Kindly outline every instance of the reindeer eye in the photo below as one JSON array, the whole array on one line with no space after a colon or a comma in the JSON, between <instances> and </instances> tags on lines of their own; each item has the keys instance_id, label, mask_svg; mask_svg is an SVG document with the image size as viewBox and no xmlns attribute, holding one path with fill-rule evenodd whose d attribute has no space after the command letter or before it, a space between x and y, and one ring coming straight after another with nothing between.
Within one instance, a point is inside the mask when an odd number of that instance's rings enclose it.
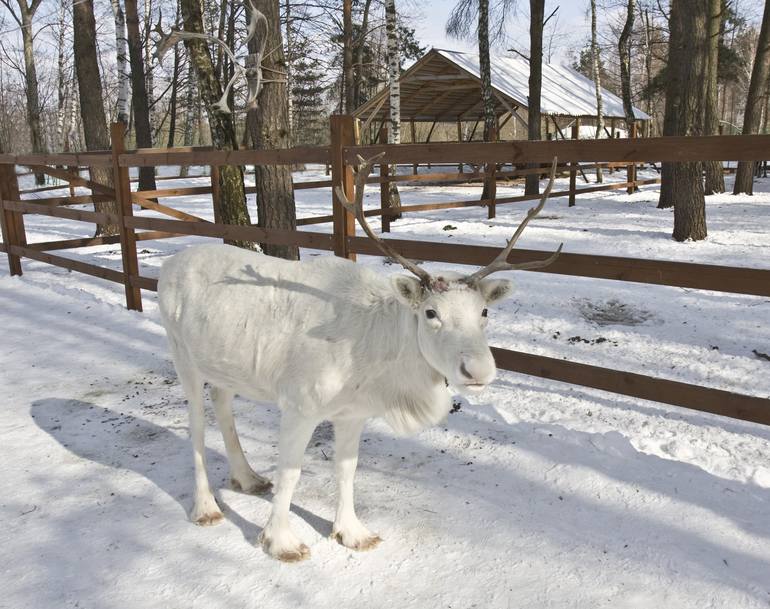
<instances>
[{"instance_id":1,"label":"reindeer eye","mask_svg":"<svg viewBox=\"0 0 770 609\"><path fill-rule=\"evenodd\" d=\"M484 308L481 313L481 316L486 318L488 315L488 309L486 308Z\"/></svg>"},{"instance_id":2,"label":"reindeer eye","mask_svg":"<svg viewBox=\"0 0 770 609\"><path fill-rule=\"evenodd\" d=\"M437 317L437 313L435 310L431 309L427 309L426 311L425 309L425 314L428 319L434 319Z\"/></svg>"}]
</instances>

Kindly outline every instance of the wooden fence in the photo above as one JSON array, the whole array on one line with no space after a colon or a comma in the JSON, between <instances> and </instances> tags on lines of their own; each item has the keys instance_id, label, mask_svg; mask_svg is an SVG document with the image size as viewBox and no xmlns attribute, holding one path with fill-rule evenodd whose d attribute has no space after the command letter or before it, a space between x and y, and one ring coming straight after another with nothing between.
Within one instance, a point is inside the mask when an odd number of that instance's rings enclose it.
<instances>
[{"instance_id":1,"label":"wooden fence","mask_svg":"<svg viewBox=\"0 0 770 609\"><path fill-rule=\"evenodd\" d=\"M140 273L136 242L191 235L289 245L328 251L354 260L357 254L382 255L369 239L356 236L353 217L331 195L331 233L271 229L215 223L157 202L154 198L209 193L215 198L217 167L229 164L266 164L331 163L331 179L303 184L308 188L339 186L352 198L353 170L359 154L366 157L383 152L382 168L395 163L471 163L485 168L472 174L442 173L417 179L451 183L470 177L488 182L491 194L488 200L415 205L367 210L367 215L391 216L399 212L442 208L435 206L484 206L493 211L496 204L526 200L531 197L495 198L495 180L506 175L497 168L500 164L547 163L556 155L570 174L570 189L551 196L567 196L596 191L598 187L574 188L578 163L611 163L629 165L644 161L751 160L770 156L770 136L731 136L530 142L356 146L353 118L341 116L332 118L332 146L268 151L176 149L123 150L123 125L112 125L113 150L93 153L48 155L0 155L0 214L3 241L0 250L7 254L11 274L21 275L23 258L36 260L123 284L129 309L142 310L141 290L157 290L157 280ZM770 425L770 398L747 395L493 347L499 368ZM661 285L770 297L770 270L580 254L563 253L553 265L535 272ZM212 186L132 192L128 172L129 167L167 165L211 165ZM39 214L93 224L116 224L120 234L27 244L24 226L24 214ZM486 265L500 252L498 248L390 239L392 246L405 256L429 261L473 265ZM27 200L21 199L14 165L26 166L90 189L92 194ZM51 251L120 243L123 270L111 269L57 255ZM56 166L111 166L115 188L99 184ZM119 213L104 213L67 207L110 200L119 202ZM508 261L521 262L542 258L551 252L515 249ZM415 180L415 176L390 176L384 174L369 181L387 186L389 181ZM135 207L169 216L164 219L134 214ZM638 180L603 186L634 188Z\"/></svg>"}]
</instances>

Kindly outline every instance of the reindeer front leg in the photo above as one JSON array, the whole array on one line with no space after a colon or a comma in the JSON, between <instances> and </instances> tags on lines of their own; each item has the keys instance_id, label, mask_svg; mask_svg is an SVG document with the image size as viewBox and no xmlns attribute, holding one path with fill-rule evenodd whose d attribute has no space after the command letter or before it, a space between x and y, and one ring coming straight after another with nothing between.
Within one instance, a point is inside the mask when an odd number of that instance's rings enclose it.
<instances>
[{"instance_id":1,"label":"reindeer front leg","mask_svg":"<svg viewBox=\"0 0 770 609\"><path fill-rule=\"evenodd\" d=\"M358 519L355 513L353 482L358 458L360 436L366 420L334 421L335 439L335 466L338 491L336 515L332 535L339 543L349 548L357 550L367 550L375 547L382 540L379 536L370 532Z\"/></svg>"},{"instance_id":2,"label":"reindeer front leg","mask_svg":"<svg viewBox=\"0 0 770 609\"><path fill-rule=\"evenodd\" d=\"M281 416L279 440L279 458L276 485L271 514L267 524L260 535L259 540L265 552L273 557L286 562L296 562L309 558L310 552L309 548L297 538L291 530L289 523L289 513L293 491L300 476L302 459L308 443L318 420L304 416L292 407L285 407Z\"/></svg>"}]
</instances>

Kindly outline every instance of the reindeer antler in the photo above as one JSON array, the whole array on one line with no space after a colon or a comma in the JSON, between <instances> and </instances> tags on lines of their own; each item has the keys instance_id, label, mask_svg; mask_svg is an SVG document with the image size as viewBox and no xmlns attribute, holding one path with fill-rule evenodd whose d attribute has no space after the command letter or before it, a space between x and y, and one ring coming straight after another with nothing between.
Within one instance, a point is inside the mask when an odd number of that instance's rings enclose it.
<instances>
[{"instance_id":1,"label":"reindeer antler","mask_svg":"<svg viewBox=\"0 0 770 609\"><path fill-rule=\"evenodd\" d=\"M508 263L507 259L513 247L530 220L536 216L542 210L554 184L557 162L558 158L554 157L550 173L549 181L541 197L539 204L529 210L525 218L519 226L506 246L490 264L462 280L467 284L473 286L483 278L493 273L504 270L520 270L542 268L554 262L562 250L563 242L550 257L544 260L513 264Z\"/></svg>"},{"instance_id":2,"label":"reindeer antler","mask_svg":"<svg viewBox=\"0 0 770 609\"><path fill-rule=\"evenodd\" d=\"M374 163L379 159L384 156L384 152L367 160L360 156L355 178L354 201L350 201L340 186L335 187L335 191L339 200L346 210L353 214L364 231L375 243L380 250L387 256L397 261L406 269L418 277L426 288L431 284L432 277L414 262L404 257L393 249L390 245L375 234L369 225L365 217L363 207L363 199L366 182Z\"/></svg>"}]
</instances>

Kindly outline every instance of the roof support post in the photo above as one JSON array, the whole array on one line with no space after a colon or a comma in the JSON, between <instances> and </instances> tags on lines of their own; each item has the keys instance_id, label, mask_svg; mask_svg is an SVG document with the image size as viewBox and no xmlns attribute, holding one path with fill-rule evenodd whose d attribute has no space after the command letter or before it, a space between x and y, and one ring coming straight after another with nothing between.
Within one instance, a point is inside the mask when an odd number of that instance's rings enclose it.
<instances>
[{"instance_id":1,"label":"roof support post","mask_svg":"<svg viewBox=\"0 0 770 609\"><path fill-rule=\"evenodd\" d=\"M458 117L457 122L457 140L459 144L463 141L462 134L462 122ZM462 173L464 169L464 165L461 161L458 165L458 173Z\"/></svg>"},{"instance_id":2,"label":"roof support post","mask_svg":"<svg viewBox=\"0 0 770 609\"><path fill-rule=\"evenodd\" d=\"M415 123L414 119L411 119L410 123L411 135L412 143L417 143L416 138L416 130ZM416 162L413 166L413 174L417 176L418 170L418 165Z\"/></svg>"},{"instance_id":3,"label":"roof support post","mask_svg":"<svg viewBox=\"0 0 770 609\"><path fill-rule=\"evenodd\" d=\"M568 206L571 207L575 205L576 185L576 169L578 165L575 161L570 162ZM572 127L571 136L573 140L579 139L579 119L576 118Z\"/></svg>"}]
</instances>

